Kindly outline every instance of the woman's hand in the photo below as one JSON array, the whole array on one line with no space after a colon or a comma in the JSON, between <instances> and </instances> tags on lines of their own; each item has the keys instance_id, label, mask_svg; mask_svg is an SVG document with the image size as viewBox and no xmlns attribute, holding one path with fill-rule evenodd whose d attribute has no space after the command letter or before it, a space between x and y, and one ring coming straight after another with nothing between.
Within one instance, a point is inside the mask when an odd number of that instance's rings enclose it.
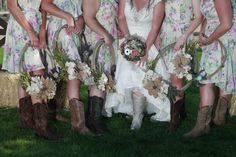
<instances>
[{"instance_id":1,"label":"woman's hand","mask_svg":"<svg viewBox=\"0 0 236 157\"><path fill-rule=\"evenodd\" d=\"M83 30L85 26L84 20L83 17L79 17L75 22L75 26L74 33L78 34L78 35L83 32Z\"/></svg>"},{"instance_id":2,"label":"woman's hand","mask_svg":"<svg viewBox=\"0 0 236 157\"><path fill-rule=\"evenodd\" d=\"M71 34L74 30L75 28L75 22L73 16L70 14L68 14L66 19L68 27L67 29L67 33Z\"/></svg>"},{"instance_id":3,"label":"woman's hand","mask_svg":"<svg viewBox=\"0 0 236 157\"><path fill-rule=\"evenodd\" d=\"M141 60L137 62L138 66L143 67L146 63L148 60L148 52L149 51L145 50L146 51L145 56L144 56L139 59Z\"/></svg>"},{"instance_id":4,"label":"woman's hand","mask_svg":"<svg viewBox=\"0 0 236 157\"><path fill-rule=\"evenodd\" d=\"M46 46L46 30L41 30L39 34L39 47L40 49L44 49Z\"/></svg>"},{"instance_id":5,"label":"woman's hand","mask_svg":"<svg viewBox=\"0 0 236 157\"><path fill-rule=\"evenodd\" d=\"M158 35L154 43L155 47L159 50L163 47L162 46L161 40L159 35Z\"/></svg>"},{"instance_id":6,"label":"woman's hand","mask_svg":"<svg viewBox=\"0 0 236 157\"><path fill-rule=\"evenodd\" d=\"M208 39L205 35L201 33L199 36L199 43L201 46L208 45L209 44Z\"/></svg>"},{"instance_id":7,"label":"woman's hand","mask_svg":"<svg viewBox=\"0 0 236 157\"><path fill-rule=\"evenodd\" d=\"M182 36L178 38L174 47L174 50L179 51L182 47L183 49L183 47L187 40L187 35L182 35Z\"/></svg>"},{"instance_id":8,"label":"woman's hand","mask_svg":"<svg viewBox=\"0 0 236 157\"><path fill-rule=\"evenodd\" d=\"M113 43L114 39L111 34L107 33L106 34L104 37L105 43L109 46L111 46Z\"/></svg>"},{"instance_id":9,"label":"woman's hand","mask_svg":"<svg viewBox=\"0 0 236 157\"><path fill-rule=\"evenodd\" d=\"M33 31L29 31L28 34L31 42L31 46L35 48L39 48L39 40L35 32Z\"/></svg>"}]
</instances>

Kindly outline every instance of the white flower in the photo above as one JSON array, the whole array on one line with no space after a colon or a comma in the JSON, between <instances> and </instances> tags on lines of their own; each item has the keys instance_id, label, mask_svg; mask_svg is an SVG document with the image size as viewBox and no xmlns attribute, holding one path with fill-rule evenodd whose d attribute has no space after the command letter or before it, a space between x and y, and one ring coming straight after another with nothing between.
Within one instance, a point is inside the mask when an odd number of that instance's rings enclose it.
<instances>
[{"instance_id":1,"label":"white flower","mask_svg":"<svg viewBox=\"0 0 236 157\"><path fill-rule=\"evenodd\" d=\"M186 79L190 81L191 79L192 81L192 75L191 74L187 74L186 77Z\"/></svg>"},{"instance_id":2,"label":"white flower","mask_svg":"<svg viewBox=\"0 0 236 157\"><path fill-rule=\"evenodd\" d=\"M184 76L185 75L181 72L182 73L179 73L177 77L179 78L183 78Z\"/></svg>"},{"instance_id":3,"label":"white flower","mask_svg":"<svg viewBox=\"0 0 236 157\"><path fill-rule=\"evenodd\" d=\"M65 66L69 68L69 67L72 68L73 68L77 65L73 62L66 62Z\"/></svg>"},{"instance_id":4,"label":"white flower","mask_svg":"<svg viewBox=\"0 0 236 157\"><path fill-rule=\"evenodd\" d=\"M125 55L129 56L132 52L133 51L128 48L126 48L124 52L125 54Z\"/></svg>"}]
</instances>

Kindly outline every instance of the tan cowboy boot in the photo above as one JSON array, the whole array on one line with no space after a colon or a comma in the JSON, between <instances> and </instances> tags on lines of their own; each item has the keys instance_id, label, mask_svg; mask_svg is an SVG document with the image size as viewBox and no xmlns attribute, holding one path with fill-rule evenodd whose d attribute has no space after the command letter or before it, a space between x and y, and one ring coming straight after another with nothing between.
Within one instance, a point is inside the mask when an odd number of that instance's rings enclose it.
<instances>
[{"instance_id":1,"label":"tan cowboy boot","mask_svg":"<svg viewBox=\"0 0 236 157\"><path fill-rule=\"evenodd\" d=\"M195 138L203 135L209 133L210 129L210 125L209 125L211 121L212 106L204 106L206 107L202 107L199 109L196 123L193 129L189 132L185 134L184 133L184 137L191 138Z\"/></svg>"},{"instance_id":2,"label":"tan cowboy boot","mask_svg":"<svg viewBox=\"0 0 236 157\"><path fill-rule=\"evenodd\" d=\"M72 130L82 135L92 135L92 134L88 128L86 127L85 123L84 106L82 102L80 101L79 100L79 99L74 98L69 101L69 102L71 117L71 122Z\"/></svg>"},{"instance_id":3,"label":"tan cowboy boot","mask_svg":"<svg viewBox=\"0 0 236 157\"><path fill-rule=\"evenodd\" d=\"M225 117L227 110L228 106L228 102L227 98L223 97L220 97L217 104L215 112L215 117L214 115L213 123L218 126L221 126L225 124Z\"/></svg>"}]
</instances>

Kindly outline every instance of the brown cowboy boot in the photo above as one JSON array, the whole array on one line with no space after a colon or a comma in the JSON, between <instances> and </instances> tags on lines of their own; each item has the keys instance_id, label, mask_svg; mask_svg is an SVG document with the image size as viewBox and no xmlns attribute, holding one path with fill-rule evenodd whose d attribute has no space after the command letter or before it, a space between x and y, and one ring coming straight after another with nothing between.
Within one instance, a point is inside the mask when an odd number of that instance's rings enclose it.
<instances>
[{"instance_id":1,"label":"brown cowboy boot","mask_svg":"<svg viewBox=\"0 0 236 157\"><path fill-rule=\"evenodd\" d=\"M215 112L215 117L214 115L213 123L218 126L223 126L225 123L225 118L227 110L228 105L228 101L227 98L224 97L220 97L217 104Z\"/></svg>"},{"instance_id":2,"label":"brown cowboy boot","mask_svg":"<svg viewBox=\"0 0 236 157\"><path fill-rule=\"evenodd\" d=\"M185 134L184 133L184 137L191 138L195 138L209 133L210 129L211 116L212 110L212 106L207 106L203 107L199 109L196 123L193 129L189 132Z\"/></svg>"},{"instance_id":3,"label":"brown cowboy boot","mask_svg":"<svg viewBox=\"0 0 236 157\"><path fill-rule=\"evenodd\" d=\"M48 109L49 119L52 120L57 120L63 122L68 122L69 120L60 114L58 110L59 110L60 107L57 102L55 98L54 98L50 100L49 100L47 104L48 104Z\"/></svg>"},{"instance_id":4,"label":"brown cowboy boot","mask_svg":"<svg viewBox=\"0 0 236 157\"><path fill-rule=\"evenodd\" d=\"M102 119L102 111L104 103L104 99L100 97L94 96L89 98L89 108L88 106L89 111L88 115L88 119L87 124L88 122L88 127L96 133L94 134L100 135L105 134L103 133L109 132L105 124Z\"/></svg>"},{"instance_id":5,"label":"brown cowboy boot","mask_svg":"<svg viewBox=\"0 0 236 157\"><path fill-rule=\"evenodd\" d=\"M182 103L183 103L181 108L180 111L180 118L181 120L185 120L187 118L187 114L185 100L185 95L184 95Z\"/></svg>"},{"instance_id":6,"label":"brown cowboy boot","mask_svg":"<svg viewBox=\"0 0 236 157\"><path fill-rule=\"evenodd\" d=\"M34 113L35 128L36 134L37 135L40 137L42 137L49 140L58 140L59 138L59 136L53 132L51 130L48 125L48 112L47 105L45 104L37 103L33 105Z\"/></svg>"},{"instance_id":7,"label":"brown cowboy boot","mask_svg":"<svg viewBox=\"0 0 236 157\"><path fill-rule=\"evenodd\" d=\"M181 121L180 112L183 105L183 101L185 100L182 99L180 99L174 103L171 103L171 119L168 130L169 132L173 132L177 131L178 127L179 128Z\"/></svg>"},{"instance_id":8,"label":"brown cowboy boot","mask_svg":"<svg viewBox=\"0 0 236 157\"><path fill-rule=\"evenodd\" d=\"M31 99L31 97L29 96L22 98L19 100L19 110L20 126L22 128L29 128L33 129L34 128L33 113L33 107Z\"/></svg>"},{"instance_id":9,"label":"brown cowboy boot","mask_svg":"<svg viewBox=\"0 0 236 157\"><path fill-rule=\"evenodd\" d=\"M92 134L88 128L86 127L85 122L84 107L83 103L76 98L74 98L70 100L69 103L71 115L71 122L72 130L82 135L92 135Z\"/></svg>"}]
</instances>

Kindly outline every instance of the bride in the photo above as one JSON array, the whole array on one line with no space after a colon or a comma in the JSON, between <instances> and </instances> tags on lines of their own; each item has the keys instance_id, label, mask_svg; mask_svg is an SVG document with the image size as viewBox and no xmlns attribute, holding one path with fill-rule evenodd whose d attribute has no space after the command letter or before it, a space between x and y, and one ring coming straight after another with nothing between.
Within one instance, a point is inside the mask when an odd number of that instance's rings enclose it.
<instances>
[{"instance_id":1,"label":"bride","mask_svg":"<svg viewBox=\"0 0 236 157\"><path fill-rule=\"evenodd\" d=\"M146 62L154 59L158 53L157 49L154 45L155 40L158 36L162 21L164 17L164 2L161 0L119 0L119 14L118 21L119 27L122 33L126 38L133 35L137 35L144 39L145 39L146 49L146 55L140 59L137 63L128 61L120 54L118 54L117 66L116 73L116 93L108 95L105 106L105 110L110 117L112 109L116 112L128 114L133 116L131 127L132 130L138 129L141 127L144 109L149 113L155 114L151 118L158 121L170 121L170 100L166 97L162 98L150 96L147 91L144 87L143 81L145 74L142 69L146 69ZM166 72L166 67L163 61L159 60L155 68L155 72L162 76L164 79L168 79L169 76Z\"/></svg>"}]
</instances>

